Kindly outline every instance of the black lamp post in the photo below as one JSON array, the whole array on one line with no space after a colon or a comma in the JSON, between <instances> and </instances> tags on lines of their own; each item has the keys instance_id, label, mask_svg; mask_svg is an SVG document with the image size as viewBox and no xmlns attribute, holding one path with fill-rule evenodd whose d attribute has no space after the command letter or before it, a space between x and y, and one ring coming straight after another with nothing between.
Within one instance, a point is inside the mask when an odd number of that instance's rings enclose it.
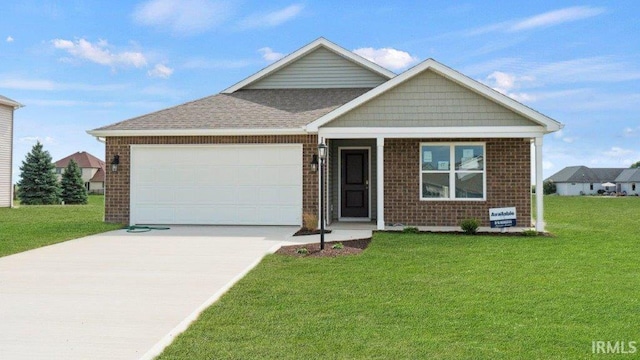
<instances>
[{"instance_id":1,"label":"black lamp post","mask_svg":"<svg viewBox=\"0 0 640 360\"><path fill-rule=\"evenodd\" d=\"M325 219L324 205L325 193L325 170L324 165L327 154L327 145L321 142L318 146L319 169L320 171L320 249L324 250Z\"/></svg>"}]
</instances>

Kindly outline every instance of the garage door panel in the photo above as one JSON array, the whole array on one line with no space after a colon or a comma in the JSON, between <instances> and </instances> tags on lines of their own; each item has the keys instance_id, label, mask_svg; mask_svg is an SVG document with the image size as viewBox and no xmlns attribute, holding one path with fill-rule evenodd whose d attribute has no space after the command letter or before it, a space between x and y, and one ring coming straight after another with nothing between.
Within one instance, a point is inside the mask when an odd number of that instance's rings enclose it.
<instances>
[{"instance_id":1,"label":"garage door panel","mask_svg":"<svg viewBox=\"0 0 640 360\"><path fill-rule=\"evenodd\" d=\"M255 145L242 145L182 146L178 145L156 146L131 146L131 223L180 224L217 224L296 225L301 224L302 198L302 145Z\"/></svg>"}]
</instances>

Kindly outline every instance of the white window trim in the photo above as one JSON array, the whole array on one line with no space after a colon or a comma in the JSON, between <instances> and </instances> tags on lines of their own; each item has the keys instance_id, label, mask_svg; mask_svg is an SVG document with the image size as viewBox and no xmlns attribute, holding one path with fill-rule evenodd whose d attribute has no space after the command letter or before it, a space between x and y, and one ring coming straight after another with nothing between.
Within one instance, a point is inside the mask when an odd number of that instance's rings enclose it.
<instances>
[{"instance_id":1,"label":"white window trim","mask_svg":"<svg viewBox=\"0 0 640 360\"><path fill-rule=\"evenodd\" d=\"M487 186L486 182L487 176L486 171L487 173L486 142L421 142L419 148L420 153L419 158L420 160L418 165L419 171L419 181L418 196L420 201L486 201L487 191ZM463 145L476 146L482 146L483 150L483 167L482 172L483 180L483 198L455 198L455 174L460 171L455 171L455 146L465 146ZM437 171L423 171L422 167L423 161L423 146L450 146L450 160L449 158L450 168L448 171L449 177L450 197L446 198L425 198L422 193L423 183L423 173L437 173ZM478 171L468 171L475 173L481 173Z\"/></svg>"}]
</instances>

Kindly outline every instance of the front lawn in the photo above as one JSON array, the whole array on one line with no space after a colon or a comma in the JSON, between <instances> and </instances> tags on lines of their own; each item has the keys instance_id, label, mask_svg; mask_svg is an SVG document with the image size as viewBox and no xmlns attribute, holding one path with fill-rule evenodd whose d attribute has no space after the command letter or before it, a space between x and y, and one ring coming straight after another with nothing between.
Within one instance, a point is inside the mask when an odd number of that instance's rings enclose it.
<instances>
[{"instance_id":1,"label":"front lawn","mask_svg":"<svg viewBox=\"0 0 640 360\"><path fill-rule=\"evenodd\" d=\"M104 207L104 196L98 195L90 195L88 205L25 205L14 208L0 208L0 256L4 256L56 243L89 235L122 228L123 225L103 223Z\"/></svg>"},{"instance_id":2,"label":"front lawn","mask_svg":"<svg viewBox=\"0 0 640 360\"><path fill-rule=\"evenodd\" d=\"M161 355L159 359L371 359L462 359L530 358L545 359L592 358L593 341L625 342L627 351L631 340L640 348L640 266L637 258L640 253L640 198L545 197L548 228L556 237L463 236L424 234L376 234L369 248L359 256L328 258L295 258L278 255L269 256L208 310Z\"/></svg>"}]
</instances>

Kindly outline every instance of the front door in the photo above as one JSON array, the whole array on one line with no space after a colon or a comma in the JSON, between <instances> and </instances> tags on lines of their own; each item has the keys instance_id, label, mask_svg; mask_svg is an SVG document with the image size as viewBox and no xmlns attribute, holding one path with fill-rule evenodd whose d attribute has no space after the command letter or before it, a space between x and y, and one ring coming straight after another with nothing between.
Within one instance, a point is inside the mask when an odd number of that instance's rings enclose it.
<instances>
[{"instance_id":1,"label":"front door","mask_svg":"<svg viewBox=\"0 0 640 360\"><path fill-rule=\"evenodd\" d=\"M369 217L369 150L365 149L341 149L341 180L340 184L341 188L340 192L341 196L341 210L340 217L347 218L356 218L360 217L365 218Z\"/></svg>"}]
</instances>

